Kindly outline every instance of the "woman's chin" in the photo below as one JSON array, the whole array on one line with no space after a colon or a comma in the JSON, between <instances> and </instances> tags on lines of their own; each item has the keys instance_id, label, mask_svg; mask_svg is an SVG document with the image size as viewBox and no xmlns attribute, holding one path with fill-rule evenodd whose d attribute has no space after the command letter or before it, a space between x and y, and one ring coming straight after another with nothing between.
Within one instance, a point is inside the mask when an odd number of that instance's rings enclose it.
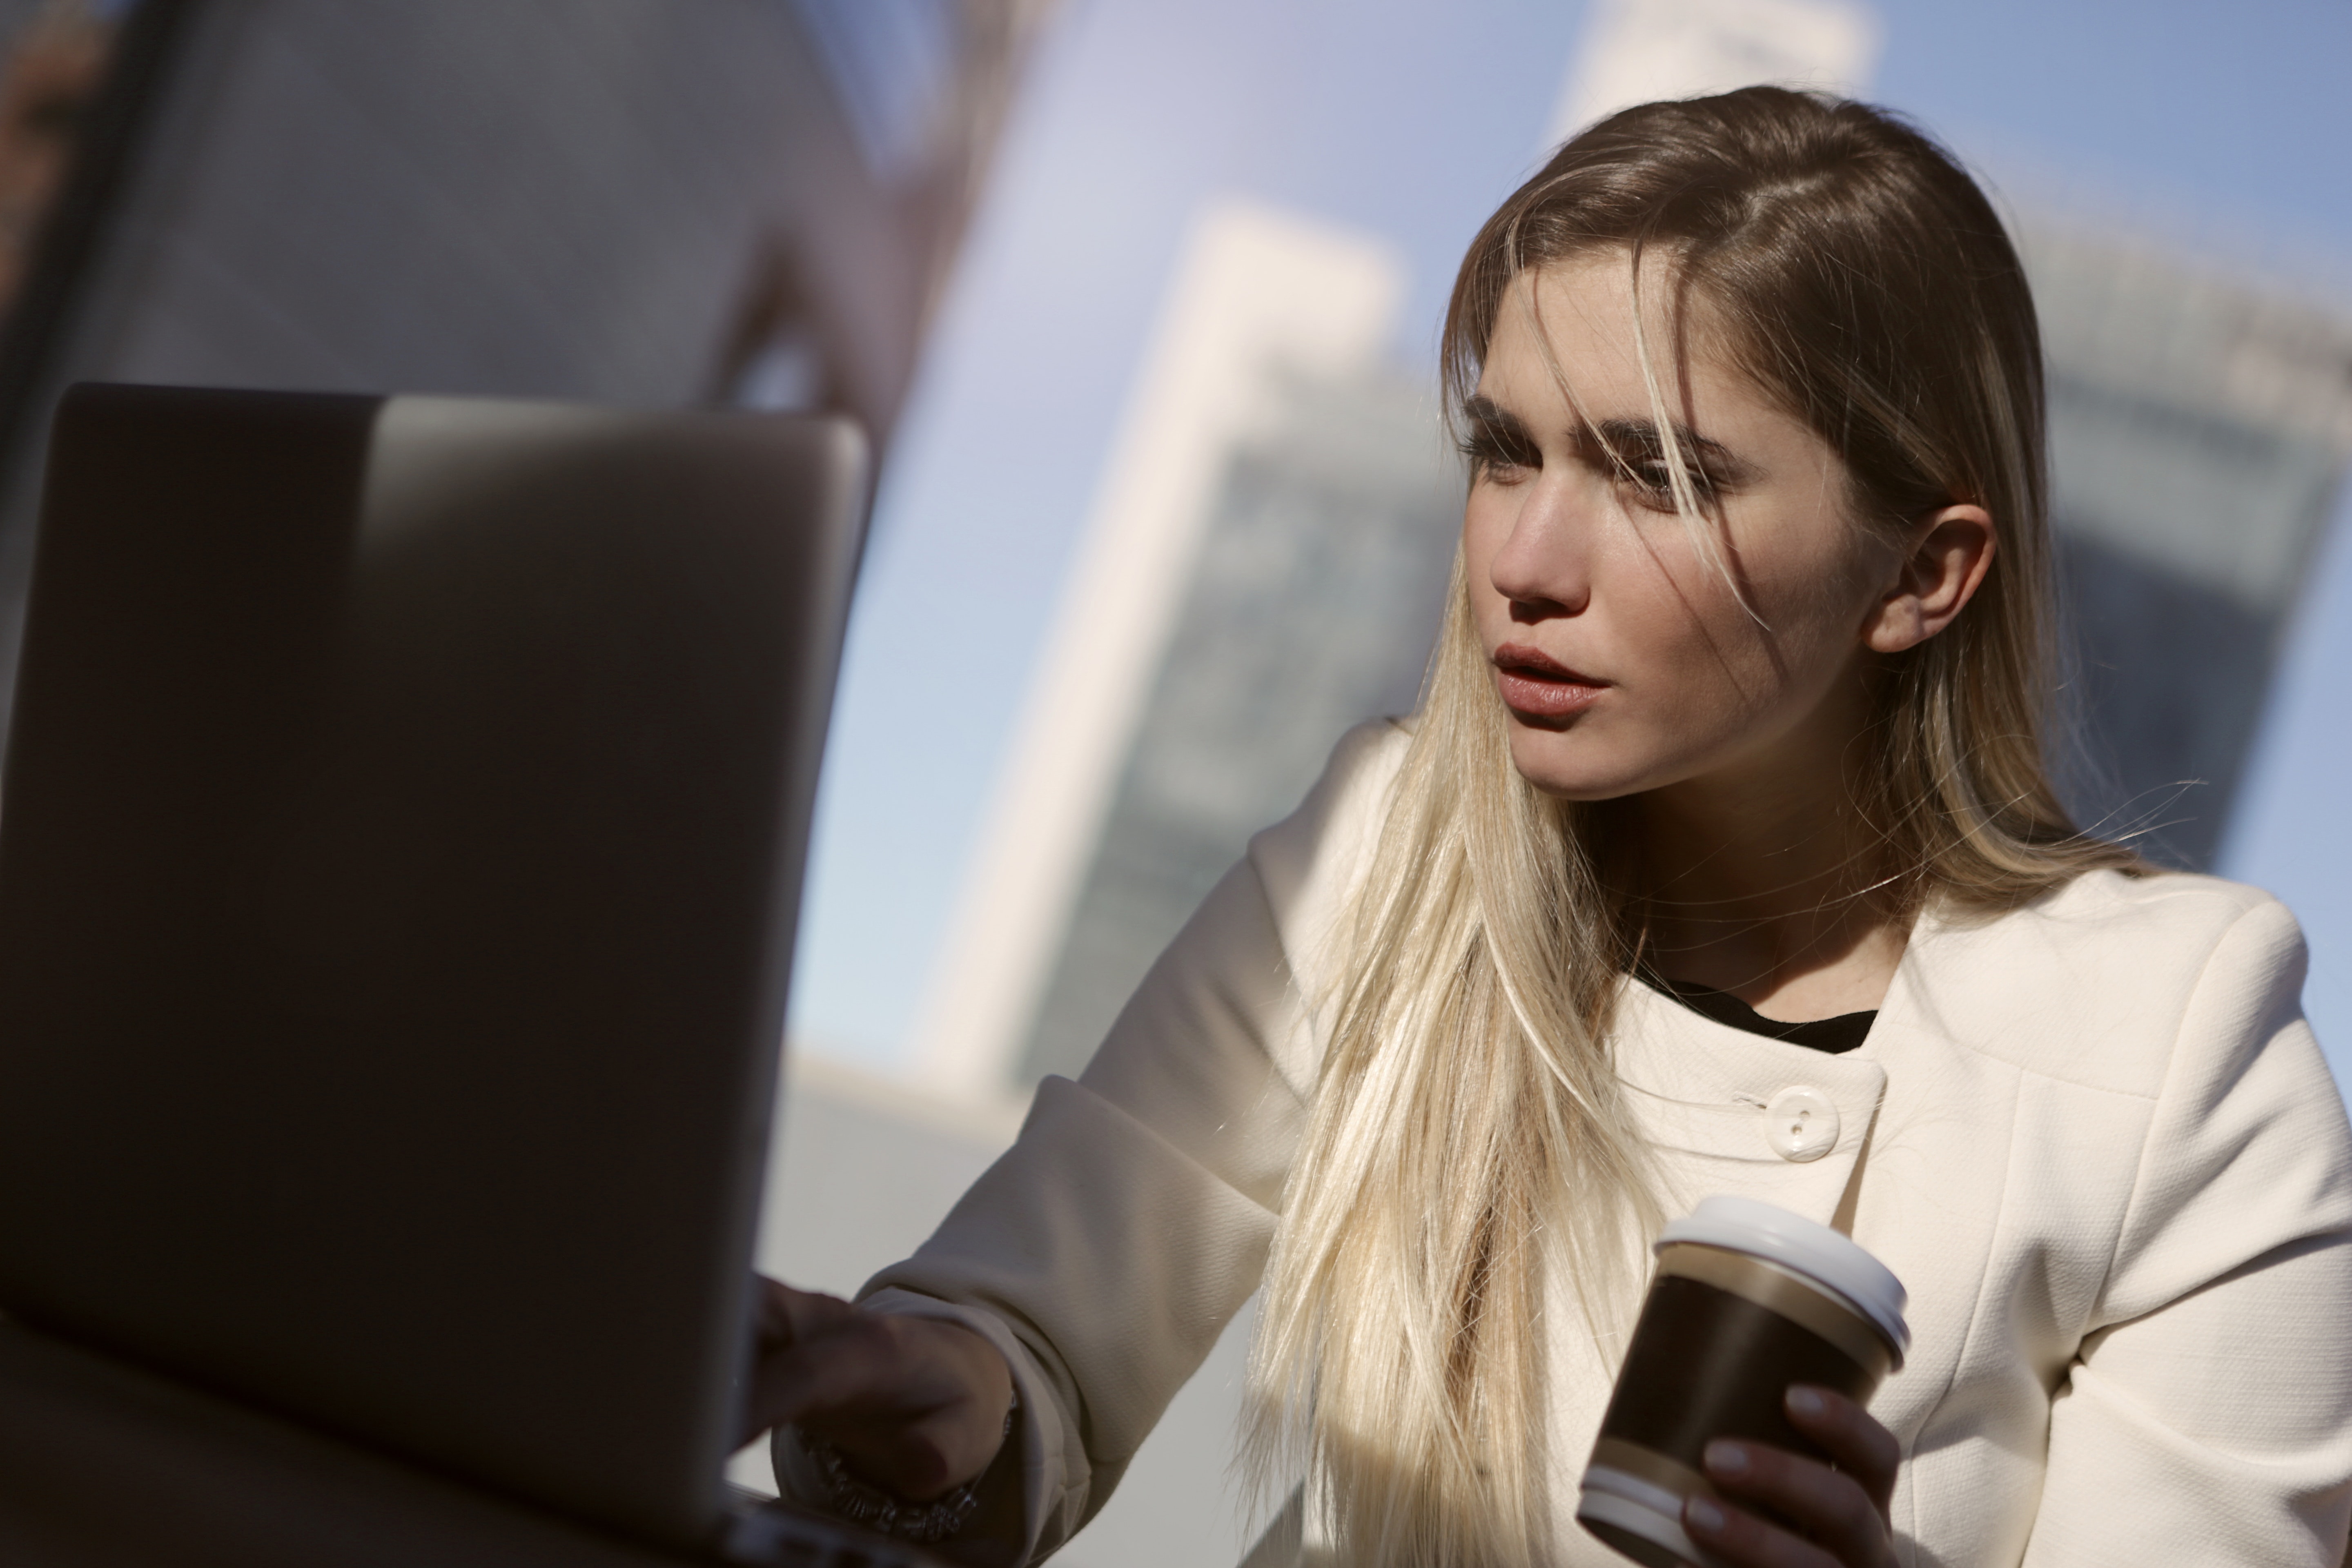
<instances>
[{"instance_id":1,"label":"woman's chin","mask_svg":"<svg viewBox=\"0 0 2352 1568\"><path fill-rule=\"evenodd\" d=\"M1590 802L1619 798L1654 786L1649 769L1612 764L1601 747L1576 744L1570 735L1555 731L1528 730L1515 725L1511 742L1512 759L1517 771L1528 784L1546 795L1562 800Z\"/></svg>"}]
</instances>

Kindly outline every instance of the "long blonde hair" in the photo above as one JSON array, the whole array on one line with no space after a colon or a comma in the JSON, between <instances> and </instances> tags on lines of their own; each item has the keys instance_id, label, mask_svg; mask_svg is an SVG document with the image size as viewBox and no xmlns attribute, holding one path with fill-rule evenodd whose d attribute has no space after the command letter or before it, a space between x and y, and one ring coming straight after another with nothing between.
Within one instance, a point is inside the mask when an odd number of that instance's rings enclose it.
<instances>
[{"instance_id":1,"label":"long blonde hair","mask_svg":"<svg viewBox=\"0 0 2352 1568\"><path fill-rule=\"evenodd\" d=\"M1331 1029L1260 1306L1245 1462L1262 1481L1298 1474L1349 1568L1525 1568L1546 1559L1552 1515L1544 1435L1546 1311L1576 1308L1591 1332L1627 1295L1656 1215L1643 1147L1610 1062L1612 1012L1635 953L1624 877L1607 859L1609 807L1549 798L1517 773L1458 556L1450 605L1379 844L1344 925L1323 1003ZM1853 805L1883 847L1871 897L1905 918L1930 898L1958 913L2011 909L2093 868L2139 868L2131 852L2077 833L2050 786L2042 754L2052 683L2042 367L2033 305L2016 254L1986 198L1945 152L1883 110L1815 95L1763 88L1622 111L1570 142L1486 223L1464 261L1447 315L1443 359L1450 412L1461 419L1507 289L1534 268L1601 251L1666 256L1679 293L1702 298L1732 329L1736 363L1843 458L1861 526L1900 527L1955 501L1981 504L1996 521L1998 547L1987 578L1951 627L1874 670L1876 710Z\"/></svg>"}]
</instances>

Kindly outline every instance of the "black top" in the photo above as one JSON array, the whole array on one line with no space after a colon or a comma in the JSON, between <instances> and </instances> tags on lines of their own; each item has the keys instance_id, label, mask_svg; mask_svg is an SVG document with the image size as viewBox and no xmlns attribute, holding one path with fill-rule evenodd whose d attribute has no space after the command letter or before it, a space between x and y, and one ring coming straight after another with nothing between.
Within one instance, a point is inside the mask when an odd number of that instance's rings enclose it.
<instances>
[{"instance_id":1,"label":"black top","mask_svg":"<svg viewBox=\"0 0 2352 1568\"><path fill-rule=\"evenodd\" d=\"M1822 1019L1789 1022L1767 1018L1730 993L1693 983L1665 979L1644 968L1635 971L1639 978L1654 989L1712 1020L1735 1028L1830 1054L1842 1054L1863 1044L1877 1016L1874 1010L1851 1013Z\"/></svg>"}]
</instances>

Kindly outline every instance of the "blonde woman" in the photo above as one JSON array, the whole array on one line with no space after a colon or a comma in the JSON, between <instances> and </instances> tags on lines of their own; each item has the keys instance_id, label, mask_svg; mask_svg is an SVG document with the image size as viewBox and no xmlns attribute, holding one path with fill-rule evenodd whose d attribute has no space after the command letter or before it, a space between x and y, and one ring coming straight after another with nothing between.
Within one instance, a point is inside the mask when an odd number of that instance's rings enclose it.
<instances>
[{"instance_id":1,"label":"blonde woman","mask_svg":"<svg viewBox=\"0 0 2352 1568\"><path fill-rule=\"evenodd\" d=\"M1718 1443L1685 1528L1725 1564L2336 1563L2352 1510L2352 1137L2297 1002L2304 953L2293 918L2260 891L2151 868L2070 825L2045 776L2049 571L2039 336L2024 277L1993 210L1946 153L1870 107L1761 88L1624 111L1577 137L1495 216L1469 250L1448 313L1444 363L1470 479L1450 613L1417 714L1352 732L1298 814L1262 834L1151 973L1079 1081L1046 1080L1020 1139L914 1258L878 1275L857 1307L778 1289L758 1398L788 1491L983 1561L1035 1561L1083 1525L1234 1312L1262 1289L1245 1459L1288 1505L1252 1561L1455 1568L1620 1562L1572 1522L1576 1490L1658 1223L1717 1191L1760 1196L1848 1231L1909 1285L1915 1348L1868 1410L1799 1386L1789 1414L1836 1462Z\"/></svg>"}]
</instances>

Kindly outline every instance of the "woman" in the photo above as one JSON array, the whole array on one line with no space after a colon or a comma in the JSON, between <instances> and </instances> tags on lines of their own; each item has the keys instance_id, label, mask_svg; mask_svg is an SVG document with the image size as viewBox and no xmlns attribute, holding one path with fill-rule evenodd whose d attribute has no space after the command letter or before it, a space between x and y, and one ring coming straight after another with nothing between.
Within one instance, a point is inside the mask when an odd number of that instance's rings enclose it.
<instances>
[{"instance_id":1,"label":"woman","mask_svg":"<svg viewBox=\"0 0 2352 1568\"><path fill-rule=\"evenodd\" d=\"M2303 958L2292 917L2255 890L2151 868L2069 825L2043 772L2048 557L2038 332L2022 272L1990 206L1947 154L1866 106L1755 89L1623 111L1573 140L1486 225L1461 269L1446 326L1444 369L1472 473L1450 612L1418 714L1352 733L1298 815L1263 834L1150 975L1080 1082L1046 1081L1020 1140L915 1258L877 1277L861 1309L779 1289L759 1413L796 1425L776 1446L788 1489L913 1531L974 1555L1034 1559L1081 1525L1230 1316L1263 1285L1247 1458L1260 1479L1300 1483L1265 1560L1496 1566L1619 1561L1572 1523L1576 1489L1657 1225L1713 1191L1761 1196L1849 1231L1910 1286L1914 1351L1866 1412L1821 1390L1791 1389L1790 1415L1835 1461L1718 1443L1687 1531L1727 1564L2336 1563L2352 1508L2352 1136L2297 1004Z\"/></svg>"}]
</instances>

